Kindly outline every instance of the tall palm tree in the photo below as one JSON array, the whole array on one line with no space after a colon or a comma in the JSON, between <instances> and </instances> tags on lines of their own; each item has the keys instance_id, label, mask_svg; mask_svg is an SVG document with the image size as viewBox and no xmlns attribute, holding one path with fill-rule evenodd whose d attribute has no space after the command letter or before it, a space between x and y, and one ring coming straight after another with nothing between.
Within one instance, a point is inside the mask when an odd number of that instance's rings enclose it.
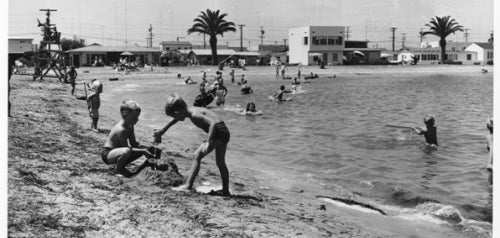
<instances>
[{"instance_id":1,"label":"tall palm tree","mask_svg":"<svg viewBox=\"0 0 500 238\"><path fill-rule=\"evenodd\" d=\"M455 19L450 19L450 16L438 17L437 15L435 18L431 19L430 24L426 24L425 26L430 27L429 31L423 32L423 35L427 35L429 34L434 35L440 38L439 43L441 49L441 53L440 62L444 64L446 52L446 37L453 33L453 34L457 31L463 31L463 26L459 25Z\"/></svg>"},{"instance_id":2,"label":"tall palm tree","mask_svg":"<svg viewBox=\"0 0 500 238\"><path fill-rule=\"evenodd\" d=\"M227 13L219 14L219 10L215 11L212 11L208 8L205 13L203 10L199 16L193 20L194 23L192 27L187 30L187 33L190 34L196 32L200 34L204 34L209 36L209 43L211 47L212 55L212 65L218 65L217 50L217 35L223 36L223 33L231 31L234 32L236 31L235 25L233 22L229 22L224 19L227 15Z\"/></svg>"}]
</instances>

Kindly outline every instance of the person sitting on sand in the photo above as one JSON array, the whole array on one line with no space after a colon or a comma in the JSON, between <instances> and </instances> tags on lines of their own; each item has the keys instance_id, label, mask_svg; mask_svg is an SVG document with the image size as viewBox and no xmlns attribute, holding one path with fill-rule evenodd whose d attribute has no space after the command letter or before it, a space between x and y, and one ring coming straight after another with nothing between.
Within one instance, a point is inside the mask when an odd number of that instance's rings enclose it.
<instances>
[{"instance_id":1,"label":"person sitting on sand","mask_svg":"<svg viewBox=\"0 0 500 238\"><path fill-rule=\"evenodd\" d=\"M91 129L95 132L99 131L97 126L99 118L100 96L103 90L103 86L101 82L95 79L92 81L92 85L93 93L87 96L87 104L89 112L89 115L92 121L91 125Z\"/></svg>"},{"instance_id":2,"label":"person sitting on sand","mask_svg":"<svg viewBox=\"0 0 500 238\"><path fill-rule=\"evenodd\" d=\"M167 125L161 129L155 131L154 137L160 137L173 125L180 121L184 121L185 118L189 118L193 124L208 133L207 141L203 142L195 152L190 172L186 183L178 187L172 189L176 191L193 191L194 189L193 185L200 168L201 159L213 150L215 149L215 155L216 163L219 169L222 182L222 190L216 192L217 195L230 196L229 187L229 172L225 162L226 149L230 138L230 133L224 122L216 113L205 108L195 107L188 107L184 100L176 94L172 94L167 100L165 111L166 115L172 117L173 119L167 123Z\"/></svg>"},{"instance_id":3,"label":"person sitting on sand","mask_svg":"<svg viewBox=\"0 0 500 238\"><path fill-rule=\"evenodd\" d=\"M252 88L248 85L246 80L244 80L242 84L242 86L240 92L243 94L252 94L253 92Z\"/></svg>"},{"instance_id":4,"label":"person sitting on sand","mask_svg":"<svg viewBox=\"0 0 500 238\"><path fill-rule=\"evenodd\" d=\"M487 166L487 170L489 173L488 180L490 185L492 185L493 179L493 118L487 120L487 128L489 131L489 133L486 138L487 138L487 148L489 152L489 157Z\"/></svg>"},{"instance_id":5,"label":"person sitting on sand","mask_svg":"<svg viewBox=\"0 0 500 238\"><path fill-rule=\"evenodd\" d=\"M280 90L276 91L272 96L272 98L275 98L273 99L279 101L283 101L286 99L283 99L283 94L286 93L291 93L292 91L287 89L286 90L284 85L281 85L280 88Z\"/></svg>"},{"instance_id":6,"label":"person sitting on sand","mask_svg":"<svg viewBox=\"0 0 500 238\"><path fill-rule=\"evenodd\" d=\"M427 129L423 129L419 127L413 127L412 130L416 132L416 133L420 135L424 135L427 144L438 147L437 136L437 128L436 128L434 116L430 114L427 114L423 119Z\"/></svg>"},{"instance_id":7,"label":"person sitting on sand","mask_svg":"<svg viewBox=\"0 0 500 238\"><path fill-rule=\"evenodd\" d=\"M126 169L127 165L144 155L148 158L154 157L153 156L150 151L152 147L141 146L136 140L134 130L134 125L138 122L138 118L141 112L141 107L135 101L127 99L122 102L120 109L121 118L115 126L111 130L102 150L101 157L105 164L116 164L115 171L118 175L122 175L128 178L133 176L141 171L146 166L150 164L147 161L142 164L137 171L133 173Z\"/></svg>"}]
</instances>

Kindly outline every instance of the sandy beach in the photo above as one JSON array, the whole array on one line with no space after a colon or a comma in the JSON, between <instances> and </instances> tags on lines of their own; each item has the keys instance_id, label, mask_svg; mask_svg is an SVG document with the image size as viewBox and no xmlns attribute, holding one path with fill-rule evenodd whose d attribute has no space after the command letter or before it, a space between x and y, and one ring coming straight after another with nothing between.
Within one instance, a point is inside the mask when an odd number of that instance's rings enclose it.
<instances>
[{"instance_id":1,"label":"sandy beach","mask_svg":"<svg viewBox=\"0 0 500 238\"><path fill-rule=\"evenodd\" d=\"M170 187L180 184L187 175L193 152L165 138L162 145L163 157L159 163L171 164L166 171L146 169L134 178L123 178L115 176L112 167L103 163L100 157L100 150L110 129L114 125L117 112L101 111L99 124L102 131L98 133L92 132L85 101L75 99L70 93L71 86L52 79L32 81L32 77L25 75L14 75L11 80L12 116L8 120L8 237L15 237L468 237L467 232L450 227L381 214L370 209L333 203L308 192L308 181L285 188L260 183L251 169L239 168L230 168L230 185L233 197L212 196L200 193L180 193L171 191ZM155 68L153 72L145 68L127 75L116 72L109 68L78 68L78 80L85 81L95 78L104 82L104 93L109 78L119 78L118 84L131 79L147 79L161 76L168 80L177 80L175 75L192 76L195 81L199 81L202 70L210 69L210 76L215 74L216 68L211 66ZM327 67L324 71L315 66L302 67L302 74L316 73L321 77L341 76L346 74L385 73L404 74L414 72L480 72L483 68L493 73L493 66L453 66L424 65L420 66ZM196 182L205 185L215 185L220 183L219 173L212 155L202 160L202 166ZM269 80L274 80L274 67L250 67L246 70L236 69L236 76L243 74L247 77L269 75ZM296 67L289 67L288 72L293 75L297 72ZM151 138L151 134L138 134L138 138ZM226 81L230 70L226 68L223 73ZM132 167L137 166L145 160L140 159ZM140 121L136 127L142 126Z\"/></svg>"}]
</instances>

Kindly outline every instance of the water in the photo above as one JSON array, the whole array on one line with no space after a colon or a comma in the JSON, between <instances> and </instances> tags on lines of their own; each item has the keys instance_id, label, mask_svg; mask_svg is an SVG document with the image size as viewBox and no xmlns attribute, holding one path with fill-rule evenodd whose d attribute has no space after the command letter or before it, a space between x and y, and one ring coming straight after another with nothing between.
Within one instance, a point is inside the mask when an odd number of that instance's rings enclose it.
<instances>
[{"instance_id":1,"label":"water","mask_svg":"<svg viewBox=\"0 0 500 238\"><path fill-rule=\"evenodd\" d=\"M338 195L355 196L383 208L396 215L421 214L432 214L439 219L452 224L458 221L434 215L436 208L451 208L451 213L462 218L462 225L472 223L485 229L491 229L492 210L491 193L487 180L486 119L493 115L493 75L474 72L445 73L441 74L420 72L406 73L350 74L340 75L334 79L322 78L314 80L308 84L301 84L302 93L289 95L294 101L279 103L270 101L266 98L283 84L290 85L290 81L275 80L272 72L268 75L245 75L255 93L251 95L240 95L238 86L226 82L229 93L226 99L226 110L214 109L223 117L231 132L231 141L228 148L227 159L230 169L246 167L287 181L309 183L316 190L314 195ZM170 119L164 115L163 107L169 93L179 93L191 106L200 85L178 85L176 79L149 79L106 83L107 90L103 95L103 110L118 110L120 102L126 98L136 99L144 108L137 128L143 132L143 141L152 141L152 129L165 125ZM193 126L188 120L170 128L163 140L175 141L172 145L182 151L185 147L195 149L206 136L203 131ZM423 126L423 116L428 113L435 115L438 132L439 149L435 149L425 146L423 136L411 134L409 130L385 127L385 124ZM244 108L252 100L265 115L255 117L239 115L233 111L238 105Z\"/></svg>"}]
</instances>

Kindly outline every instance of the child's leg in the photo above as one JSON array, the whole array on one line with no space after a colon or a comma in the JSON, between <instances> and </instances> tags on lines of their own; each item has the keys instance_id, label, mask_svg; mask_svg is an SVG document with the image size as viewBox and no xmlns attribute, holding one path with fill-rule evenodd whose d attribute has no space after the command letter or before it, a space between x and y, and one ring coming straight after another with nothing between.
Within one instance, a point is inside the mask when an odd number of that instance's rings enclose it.
<instances>
[{"instance_id":1,"label":"child's leg","mask_svg":"<svg viewBox=\"0 0 500 238\"><path fill-rule=\"evenodd\" d=\"M92 120L92 128L96 130L98 130L97 123L98 125L98 119L100 118L96 117L93 117Z\"/></svg>"},{"instance_id":2,"label":"child's leg","mask_svg":"<svg viewBox=\"0 0 500 238\"><path fill-rule=\"evenodd\" d=\"M191 170L186 183L183 187L188 189L192 189L193 187L194 181L199 171L200 167L201 159L215 148L213 143L205 142L195 151L195 158L194 158L192 163Z\"/></svg>"},{"instance_id":3,"label":"child's leg","mask_svg":"<svg viewBox=\"0 0 500 238\"><path fill-rule=\"evenodd\" d=\"M122 147L120 148L116 148L110 151L107 157L108 164L112 164L116 163L116 166L115 171L128 177L132 176L133 174L125 168L128 164L134 161L143 155L139 153L134 153L130 148L126 147Z\"/></svg>"},{"instance_id":4,"label":"child's leg","mask_svg":"<svg viewBox=\"0 0 500 238\"><path fill-rule=\"evenodd\" d=\"M225 162L225 157L227 146L227 144L223 143L225 144L220 143L223 145L218 145L215 150L216 158L216 163L219 169L222 181L223 189L222 187L223 194L228 195L229 195L229 172Z\"/></svg>"}]
</instances>

